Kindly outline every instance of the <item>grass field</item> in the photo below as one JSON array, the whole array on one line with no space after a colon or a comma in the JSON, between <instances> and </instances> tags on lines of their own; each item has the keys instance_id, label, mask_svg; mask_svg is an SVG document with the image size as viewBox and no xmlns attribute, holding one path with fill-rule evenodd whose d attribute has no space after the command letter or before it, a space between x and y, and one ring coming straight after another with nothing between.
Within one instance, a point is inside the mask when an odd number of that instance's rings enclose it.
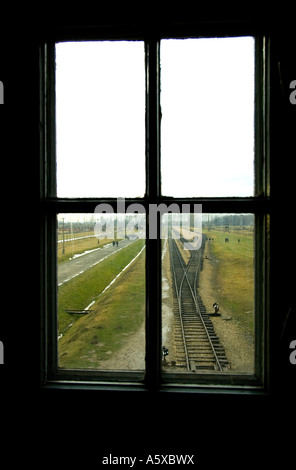
<instances>
[{"instance_id":1,"label":"grass field","mask_svg":"<svg viewBox=\"0 0 296 470\"><path fill-rule=\"evenodd\" d=\"M60 241L57 245L58 264L62 262L67 261L73 257L74 255L83 253L88 250L92 250L97 248L102 247L107 244L112 242L114 240L108 238L99 240L101 241L98 244L98 239L94 236L89 236L94 234L92 232L80 232L82 233L75 234L75 238L73 234L66 234L65 242ZM58 233L58 240L61 240L62 235ZM74 238L74 239L69 240L66 238ZM86 237L88 238L77 238L80 237ZM63 246L65 251L63 254Z\"/></svg>"},{"instance_id":2,"label":"grass field","mask_svg":"<svg viewBox=\"0 0 296 470\"><path fill-rule=\"evenodd\" d=\"M222 304L238 323L243 327L246 332L252 334L254 326L254 243L252 231L240 232L226 232L215 230L207 231L207 236L215 239L208 242L210 255L215 263L215 273L212 282L216 289L217 295L216 301L222 306ZM225 242L225 238L229 238L229 242Z\"/></svg>"},{"instance_id":3,"label":"grass field","mask_svg":"<svg viewBox=\"0 0 296 470\"><path fill-rule=\"evenodd\" d=\"M145 252L143 252L106 292L100 296L103 291L117 275L139 252L144 245L144 240L138 240L131 245L70 281L59 287L58 318L60 339L58 344L59 354L59 366L65 368L98 368L101 361L109 357L110 351L113 353L120 348L126 336L137 330L143 321L145 316ZM83 316L67 314L64 309L83 309L90 304L94 299L95 301L91 308L91 313Z\"/></svg>"}]
</instances>

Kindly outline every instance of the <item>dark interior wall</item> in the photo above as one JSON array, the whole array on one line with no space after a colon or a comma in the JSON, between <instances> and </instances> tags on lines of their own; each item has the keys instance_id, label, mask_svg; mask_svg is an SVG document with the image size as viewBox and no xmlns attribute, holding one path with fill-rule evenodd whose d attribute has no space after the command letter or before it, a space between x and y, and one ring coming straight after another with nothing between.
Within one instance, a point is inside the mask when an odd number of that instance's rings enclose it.
<instances>
[{"instance_id":1,"label":"dark interior wall","mask_svg":"<svg viewBox=\"0 0 296 470\"><path fill-rule=\"evenodd\" d=\"M295 365L291 364L289 358L291 351L288 346L296 336L296 318L294 290L295 278L293 271L293 267L295 260L295 251L292 244L294 223L293 218L295 200L294 163L296 153L295 142L296 116L296 105L291 103L290 96L293 90L290 85L296 75L296 64L292 57L295 53L296 39L295 30L288 26L280 28L274 23L271 38L272 49L271 56L271 97L270 112L271 116L270 133L271 179L272 202L271 261L271 329L272 333L271 362L273 373L273 384L275 392L284 398L289 391L295 394L295 378L296 374Z\"/></svg>"},{"instance_id":2,"label":"dark interior wall","mask_svg":"<svg viewBox=\"0 0 296 470\"><path fill-rule=\"evenodd\" d=\"M296 80L295 58L296 36L287 12L286 18L252 22L254 28L267 34L271 40L270 111L271 202L270 312L270 371L271 383L270 392L265 396L193 393L192 394L131 392L46 390L39 390L39 293L38 242L32 235L38 225L38 165L39 155L38 48L40 39L65 25L63 21L43 22L36 19L16 24L14 21L1 31L0 78L4 84L4 106L0 106L1 132L3 229L11 228L10 241L4 243L6 277L2 310L0 317L0 338L5 346L5 363L0 370L2 406L9 407L10 413L3 425L3 436L9 440L15 437L21 449L33 458L32 441L27 434L27 427L31 423L34 441L41 434L44 438L39 446L47 461L54 463L57 458L99 464L102 456L109 452L118 455L173 453L196 454L195 460L203 469L208 456L216 463L252 462L258 458L263 465L280 456L282 462L287 461L292 450L292 435L289 426L295 418L295 366L289 362L290 342L296 338L295 317L295 291L294 205L296 105L292 105L289 100L291 80ZM117 23L119 28L132 30L135 35L144 26L140 21L122 21ZM107 31L115 25L109 19L102 23L102 30ZM66 26L77 28L78 23L68 22ZM176 31L184 19L174 22ZM57 457L56 451L63 448L63 456ZM161 23L162 28L168 28L168 21ZM246 26L243 19L237 29ZM46 428L55 430L47 433Z\"/></svg>"}]
</instances>

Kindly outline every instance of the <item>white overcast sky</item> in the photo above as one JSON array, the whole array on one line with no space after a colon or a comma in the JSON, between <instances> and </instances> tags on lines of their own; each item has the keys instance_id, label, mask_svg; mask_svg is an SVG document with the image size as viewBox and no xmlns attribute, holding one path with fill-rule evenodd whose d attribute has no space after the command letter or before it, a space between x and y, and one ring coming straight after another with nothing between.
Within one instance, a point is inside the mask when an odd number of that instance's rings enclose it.
<instances>
[{"instance_id":1,"label":"white overcast sky","mask_svg":"<svg viewBox=\"0 0 296 470\"><path fill-rule=\"evenodd\" d=\"M162 111L161 134L162 188L163 195L181 196L249 196L253 194L254 124L254 39L249 37L238 38L167 40L161 41L161 105ZM145 59L143 42L70 42L56 44L56 110L57 166L57 192L59 197L142 197L145 190Z\"/></svg>"}]
</instances>

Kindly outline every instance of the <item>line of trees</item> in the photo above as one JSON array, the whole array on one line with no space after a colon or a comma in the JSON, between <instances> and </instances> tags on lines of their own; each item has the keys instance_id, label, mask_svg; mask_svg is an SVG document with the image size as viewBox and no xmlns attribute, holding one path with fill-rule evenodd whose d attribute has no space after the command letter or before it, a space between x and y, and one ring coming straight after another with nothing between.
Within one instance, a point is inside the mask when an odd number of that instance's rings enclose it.
<instances>
[{"instance_id":1,"label":"line of trees","mask_svg":"<svg viewBox=\"0 0 296 470\"><path fill-rule=\"evenodd\" d=\"M254 218L253 214L226 214L228 215L222 214L224 215L210 215L207 219L203 220L203 226L214 227L221 226L225 227L238 226L254 226Z\"/></svg>"}]
</instances>

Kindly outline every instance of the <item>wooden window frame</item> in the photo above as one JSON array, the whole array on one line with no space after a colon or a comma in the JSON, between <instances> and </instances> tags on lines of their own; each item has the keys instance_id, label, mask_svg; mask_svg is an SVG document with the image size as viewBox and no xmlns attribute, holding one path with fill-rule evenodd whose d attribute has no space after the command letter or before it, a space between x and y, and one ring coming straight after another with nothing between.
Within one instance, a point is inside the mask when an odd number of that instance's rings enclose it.
<instances>
[{"instance_id":1,"label":"wooden window frame","mask_svg":"<svg viewBox=\"0 0 296 470\"><path fill-rule=\"evenodd\" d=\"M44 41L40 46L40 153L41 157L40 176L41 266L40 270L41 312L41 386L46 387L127 389L140 390L185 390L221 392L226 391L260 393L266 391L269 385L269 365L268 360L269 340L269 224L270 204L268 123L269 109L268 83L269 79L268 41L264 36L255 34L251 28L224 27L197 25L183 25L176 28L160 28L151 34L138 28L96 28L73 30L64 28L56 31L49 40ZM56 198L55 112L55 44L60 41L81 40L130 40L144 41L146 66L146 192L144 198L126 198L126 204L141 203L148 213L149 204L190 204L193 213L194 204L202 204L203 213L252 213L255 217L255 372L252 376L242 374L237 376L202 374L180 374L162 373L161 336L161 314L162 310L161 289L161 236L154 240L146 239L146 371L142 372L60 370L57 366L57 315L56 214L61 213L93 213L99 203L109 203L116 213L117 198ZM242 36L255 36L255 196L239 198L181 198L165 197L161 195L160 151L160 40L165 38ZM149 234L149 217L146 229Z\"/></svg>"}]
</instances>

